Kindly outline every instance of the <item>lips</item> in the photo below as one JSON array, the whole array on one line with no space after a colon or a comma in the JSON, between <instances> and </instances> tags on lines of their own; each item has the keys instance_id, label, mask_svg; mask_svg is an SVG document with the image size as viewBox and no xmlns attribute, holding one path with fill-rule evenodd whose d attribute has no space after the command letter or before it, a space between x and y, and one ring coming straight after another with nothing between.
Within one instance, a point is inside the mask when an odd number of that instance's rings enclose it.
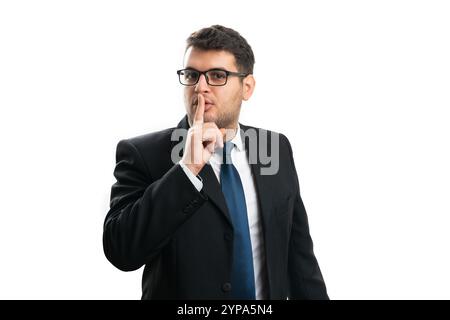
<instances>
[{"instance_id":1,"label":"lips","mask_svg":"<svg viewBox=\"0 0 450 320\"><path fill-rule=\"evenodd\" d=\"M205 100L205 104L213 104L212 100L206 99ZM197 105L198 104L198 100L196 99L194 100L193 101L193 105Z\"/></svg>"},{"instance_id":2,"label":"lips","mask_svg":"<svg viewBox=\"0 0 450 320\"><path fill-rule=\"evenodd\" d=\"M205 112L213 106L215 104L212 101L212 100L205 98ZM193 102L193 106L196 107L198 103L198 99L195 99Z\"/></svg>"}]
</instances>

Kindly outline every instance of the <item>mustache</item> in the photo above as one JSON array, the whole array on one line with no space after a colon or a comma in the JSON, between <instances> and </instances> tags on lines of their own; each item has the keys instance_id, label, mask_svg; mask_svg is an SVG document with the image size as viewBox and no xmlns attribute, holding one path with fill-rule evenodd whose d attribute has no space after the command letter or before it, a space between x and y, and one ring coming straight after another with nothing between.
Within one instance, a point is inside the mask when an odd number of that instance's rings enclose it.
<instances>
[{"instance_id":1,"label":"mustache","mask_svg":"<svg viewBox=\"0 0 450 320\"><path fill-rule=\"evenodd\" d=\"M192 102L191 104L192 106L196 106L198 103L198 97L196 96L192 98ZM205 103L215 104L214 100L210 98L204 97Z\"/></svg>"}]
</instances>

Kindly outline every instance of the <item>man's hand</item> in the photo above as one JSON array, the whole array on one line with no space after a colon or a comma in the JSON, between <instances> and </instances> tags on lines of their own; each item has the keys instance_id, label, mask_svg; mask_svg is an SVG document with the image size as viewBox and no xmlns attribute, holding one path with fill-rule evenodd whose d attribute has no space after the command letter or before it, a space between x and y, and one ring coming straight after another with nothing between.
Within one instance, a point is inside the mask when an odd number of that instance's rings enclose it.
<instances>
[{"instance_id":1,"label":"man's hand","mask_svg":"<svg viewBox=\"0 0 450 320\"><path fill-rule=\"evenodd\" d=\"M219 129L214 122L208 122L204 123L204 117L205 101L203 95L198 94L198 103L194 117L192 127L189 129L182 159L181 158L182 163L186 165L193 174L198 175L198 174L212 155L217 147L223 148L224 143L223 139L226 129Z\"/></svg>"}]
</instances>

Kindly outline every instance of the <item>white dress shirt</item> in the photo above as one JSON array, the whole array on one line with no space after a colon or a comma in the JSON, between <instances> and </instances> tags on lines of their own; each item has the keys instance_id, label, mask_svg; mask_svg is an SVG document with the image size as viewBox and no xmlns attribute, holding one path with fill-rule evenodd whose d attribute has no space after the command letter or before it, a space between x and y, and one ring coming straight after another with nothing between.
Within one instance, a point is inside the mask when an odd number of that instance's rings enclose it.
<instances>
[{"instance_id":1,"label":"white dress shirt","mask_svg":"<svg viewBox=\"0 0 450 320\"><path fill-rule=\"evenodd\" d=\"M265 261L264 240L262 232L262 227L259 210L257 194L253 177L241 136L240 131L239 125L235 136L231 141L234 145L231 154L232 162L236 168L240 176L245 196L250 234L252 249L254 270L256 299L259 300L266 298L265 278L266 280L265 269ZM220 184L220 171L223 160L223 148L217 148L209 161L210 164ZM203 183L180 161L179 163L190 180L199 192L203 187Z\"/></svg>"}]
</instances>

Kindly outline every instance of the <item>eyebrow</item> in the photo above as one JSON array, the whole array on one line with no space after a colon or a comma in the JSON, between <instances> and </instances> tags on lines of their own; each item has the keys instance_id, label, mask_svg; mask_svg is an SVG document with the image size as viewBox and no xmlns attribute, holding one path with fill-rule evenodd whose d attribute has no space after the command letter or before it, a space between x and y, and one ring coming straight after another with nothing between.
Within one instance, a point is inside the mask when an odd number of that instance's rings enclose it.
<instances>
[{"instance_id":1,"label":"eyebrow","mask_svg":"<svg viewBox=\"0 0 450 320\"><path fill-rule=\"evenodd\" d=\"M212 67L214 68L210 68L204 71L218 69L224 70L228 70L227 68L223 67ZM202 71L195 68L190 66L186 66L185 69L193 69L197 71Z\"/></svg>"}]
</instances>

